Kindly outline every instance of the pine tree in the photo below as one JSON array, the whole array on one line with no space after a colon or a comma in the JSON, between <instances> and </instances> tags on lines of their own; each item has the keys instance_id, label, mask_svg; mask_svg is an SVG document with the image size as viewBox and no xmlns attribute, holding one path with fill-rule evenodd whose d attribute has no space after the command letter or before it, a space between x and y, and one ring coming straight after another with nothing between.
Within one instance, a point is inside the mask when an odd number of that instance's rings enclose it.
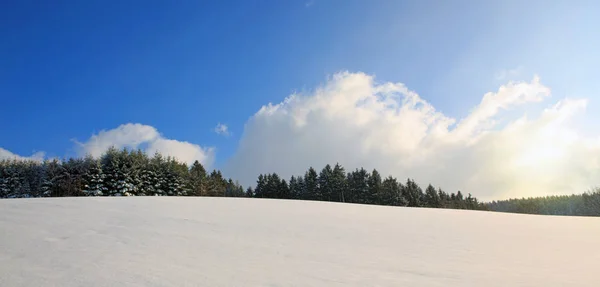
<instances>
[{"instance_id":1,"label":"pine tree","mask_svg":"<svg viewBox=\"0 0 600 287\"><path fill-rule=\"evenodd\" d=\"M4 190L4 197L11 198L16 198L23 197L22 191L23 187L23 173L22 166L19 161L15 160L11 160L6 167L4 171L5 180L3 185L5 185Z\"/></svg>"},{"instance_id":2,"label":"pine tree","mask_svg":"<svg viewBox=\"0 0 600 287\"><path fill-rule=\"evenodd\" d=\"M382 180L381 176L378 171L374 169L371 174L368 178L368 191L365 198L365 203L370 204L382 204L377 201L377 200L381 192L382 184Z\"/></svg>"},{"instance_id":3,"label":"pine tree","mask_svg":"<svg viewBox=\"0 0 600 287\"><path fill-rule=\"evenodd\" d=\"M318 177L317 172L313 169L315 168L310 167L308 171L306 172L304 182L305 180L305 187L306 199L311 200L318 200L320 199L318 195L319 194L318 187L319 189L318 182Z\"/></svg>"},{"instance_id":4,"label":"pine tree","mask_svg":"<svg viewBox=\"0 0 600 287\"><path fill-rule=\"evenodd\" d=\"M347 202L362 203L367 203L369 196L369 187L368 183L369 179L369 173L365 169L361 168L354 171L348 174L348 191Z\"/></svg>"},{"instance_id":5,"label":"pine tree","mask_svg":"<svg viewBox=\"0 0 600 287\"><path fill-rule=\"evenodd\" d=\"M226 183L227 183L223 177L220 171L216 170L213 170L210 175L208 179L208 192L207 192L209 196L223 196L225 195L226 187Z\"/></svg>"},{"instance_id":6,"label":"pine tree","mask_svg":"<svg viewBox=\"0 0 600 287\"><path fill-rule=\"evenodd\" d=\"M246 191L245 196L248 197L254 197L254 191L252 187L250 186L249 186Z\"/></svg>"},{"instance_id":7,"label":"pine tree","mask_svg":"<svg viewBox=\"0 0 600 287\"><path fill-rule=\"evenodd\" d=\"M347 189L347 185L346 174L344 168L337 162L333 169L331 179L331 183L333 191L332 194L332 201L345 202L345 193Z\"/></svg>"},{"instance_id":8,"label":"pine tree","mask_svg":"<svg viewBox=\"0 0 600 287\"><path fill-rule=\"evenodd\" d=\"M281 179L279 182L277 189L279 193L278 196L278 198L285 199L290 199L291 197L289 187L285 180L286 179Z\"/></svg>"},{"instance_id":9,"label":"pine tree","mask_svg":"<svg viewBox=\"0 0 600 287\"><path fill-rule=\"evenodd\" d=\"M298 184L297 180L295 176L291 176L288 187L289 187L290 194L290 198L293 199L297 199L299 198L299 194L297 193L298 189Z\"/></svg>"},{"instance_id":10,"label":"pine tree","mask_svg":"<svg viewBox=\"0 0 600 287\"><path fill-rule=\"evenodd\" d=\"M440 207L442 208L446 208L450 207L450 195L442 190L440 187L438 190L438 196L440 200Z\"/></svg>"},{"instance_id":11,"label":"pine tree","mask_svg":"<svg viewBox=\"0 0 600 287\"><path fill-rule=\"evenodd\" d=\"M303 176L297 176L296 179L296 185L295 185L293 193L296 199L305 200L309 199L308 198L306 191L306 187L305 182Z\"/></svg>"},{"instance_id":12,"label":"pine tree","mask_svg":"<svg viewBox=\"0 0 600 287\"><path fill-rule=\"evenodd\" d=\"M7 197L9 192L10 192L9 185L9 175L8 168L10 163L6 160L0 160L0 198L5 198Z\"/></svg>"},{"instance_id":13,"label":"pine tree","mask_svg":"<svg viewBox=\"0 0 600 287\"><path fill-rule=\"evenodd\" d=\"M152 193L148 195L160 196L167 196L167 182L168 164L164 157L160 153L156 152L154 156L151 160L151 173L149 173Z\"/></svg>"},{"instance_id":14,"label":"pine tree","mask_svg":"<svg viewBox=\"0 0 600 287\"><path fill-rule=\"evenodd\" d=\"M453 208L460 209L465 209L466 207L464 200L464 198L461 192L462 191L458 191L453 201Z\"/></svg>"},{"instance_id":15,"label":"pine tree","mask_svg":"<svg viewBox=\"0 0 600 287\"><path fill-rule=\"evenodd\" d=\"M422 206L422 199L424 195L421 189L413 180L409 179L408 178L406 185L403 190L403 195L407 200L409 208L410 207L418 207Z\"/></svg>"},{"instance_id":16,"label":"pine tree","mask_svg":"<svg viewBox=\"0 0 600 287\"><path fill-rule=\"evenodd\" d=\"M196 160L192 165L190 169L190 186L192 194L198 196L202 196L206 194L206 177L207 179L206 171L202 164Z\"/></svg>"},{"instance_id":17,"label":"pine tree","mask_svg":"<svg viewBox=\"0 0 600 287\"><path fill-rule=\"evenodd\" d=\"M130 191L133 195L140 196L146 196L146 191L144 190L145 184L143 181L143 178L149 164L149 159L146 153L139 149L135 151L131 151L129 155L130 159L130 178L132 186L132 191Z\"/></svg>"},{"instance_id":18,"label":"pine tree","mask_svg":"<svg viewBox=\"0 0 600 287\"><path fill-rule=\"evenodd\" d=\"M66 196L80 196L84 195L82 191L83 191L84 187L84 181L83 177L86 172L85 162L79 158L70 158L70 159L63 161L64 173L64 182L63 189Z\"/></svg>"},{"instance_id":19,"label":"pine tree","mask_svg":"<svg viewBox=\"0 0 600 287\"><path fill-rule=\"evenodd\" d=\"M441 204L438 192L435 189L430 183L426 189L424 199L424 206L433 208L437 208L441 207Z\"/></svg>"},{"instance_id":20,"label":"pine tree","mask_svg":"<svg viewBox=\"0 0 600 287\"><path fill-rule=\"evenodd\" d=\"M319 185L319 191L320 191L317 195L317 199L328 201L332 201L334 192L333 181L332 183L333 176L333 172L330 165L328 163L322 170L319 175L318 181Z\"/></svg>"},{"instance_id":21,"label":"pine tree","mask_svg":"<svg viewBox=\"0 0 600 287\"><path fill-rule=\"evenodd\" d=\"M46 176L42 184L42 196L47 197L54 197L67 196L63 191L65 173L64 168L60 162L56 158L51 161L45 161L44 164L46 172Z\"/></svg>"},{"instance_id":22,"label":"pine tree","mask_svg":"<svg viewBox=\"0 0 600 287\"><path fill-rule=\"evenodd\" d=\"M383 180L381 188L381 192L378 197L378 202L383 205L400 206L404 203L401 193L401 187L397 180L391 176L390 176Z\"/></svg>"},{"instance_id":23,"label":"pine tree","mask_svg":"<svg viewBox=\"0 0 600 287\"><path fill-rule=\"evenodd\" d=\"M264 175L260 174L258 177L256 188L254 193L256 198L264 198L266 183L266 178Z\"/></svg>"},{"instance_id":24,"label":"pine tree","mask_svg":"<svg viewBox=\"0 0 600 287\"><path fill-rule=\"evenodd\" d=\"M86 156L85 160L87 167L86 173L83 176L84 188L83 193L87 196L100 196L105 195L106 189L104 186L104 175L102 172L102 167L99 160L94 159L90 156Z\"/></svg>"}]
</instances>

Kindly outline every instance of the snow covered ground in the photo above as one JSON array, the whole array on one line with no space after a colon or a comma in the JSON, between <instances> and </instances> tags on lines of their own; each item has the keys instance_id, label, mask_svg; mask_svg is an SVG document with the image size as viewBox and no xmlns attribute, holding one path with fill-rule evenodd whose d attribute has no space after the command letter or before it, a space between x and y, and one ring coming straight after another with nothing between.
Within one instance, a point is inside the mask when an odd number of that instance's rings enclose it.
<instances>
[{"instance_id":1,"label":"snow covered ground","mask_svg":"<svg viewBox=\"0 0 600 287\"><path fill-rule=\"evenodd\" d=\"M467 211L403 208L312 202L246 199L153 197L131 198L72 198L0 200L0 286L319 286L600 286L600 218L554 217Z\"/></svg>"}]
</instances>

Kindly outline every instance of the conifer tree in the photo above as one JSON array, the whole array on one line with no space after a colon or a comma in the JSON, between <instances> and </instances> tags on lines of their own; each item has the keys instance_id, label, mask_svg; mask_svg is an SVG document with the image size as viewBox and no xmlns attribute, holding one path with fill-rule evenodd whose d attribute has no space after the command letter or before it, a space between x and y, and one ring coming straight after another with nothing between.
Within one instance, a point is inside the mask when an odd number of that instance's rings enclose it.
<instances>
[{"instance_id":1,"label":"conifer tree","mask_svg":"<svg viewBox=\"0 0 600 287\"><path fill-rule=\"evenodd\" d=\"M252 187L250 186L246 189L245 196L248 197L254 197L254 191Z\"/></svg>"},{"instance_id":2,"label":"conifer tree","mask_svg":"<svg viewBox=\"0 0 600 287\"><path fill-rule=\"evenodd\" d=\"M371 174L368 178L368 191L365 198L365 203L372 204L381 204L377 201L379 196L381 192L382 184L382 180L381 176L378 171L374 169Z\"/></svg>"},{"instance_id":3,"label":"conifer tree","mask_svg":"<svg viewBox=\"0 0 600 287\"><path fill-rule=\"evenodd\" d=\"M200 162L196 160L192 165L190 169L190 186L192 195L201 196L205 195L206 191L206 180L207 182L206 170Z\"/></svg>"},{"instance_id":4,"label":"conifer tree","mask_svg":"<svg viewBox=\"0 0 600 287\"><path fill-rule=\"evenodd\" d=\"M331 179L331 185L333 190L332 195L332 201L345 202L345 194L344 194L347 189L347 183L345 169L337 162L333 169Z\"/></svg>"},{"instance_id":5,"label":"conifer tree","mask_svg":"<svg viewBox=\"0 0 600 287\"><path fill-rule=\"evenodd\" d=\"M264 198L265 196L266 179L264 175L262 174L261 173L258 177L257 184L255 189L254 196L258 198Z\"/></svg>"},{"instance_id":6,"label":"conifer tree","mask_svg":"<svg viewBox=\"0 0 600 287\"><path fill-rule=\"evenodd\" d=\"M426 189L424 199L424 206L433 208L437 208L441 207L441 204L438 192L435 189L430 183Z\"/></svg>"},{"instance_id":7,"label":"conifer tree","mask_svg":"<svg viewBox=\"0 0 600 287\"><path fill-rule=\"evenodd\" d=\"M390 176L383 180L381 187L381 191L378 195L378 202L383 205L400 206L403 201L401 198L402 197L401 193L401 189L399 184L396 179Z\"/></svg>"},{"instance_id":8,"label":"conifer tree","mask_svg":"<svg viewBox=\"0 0 600 287\"><path fill-rule=\"evenodd\" d=\"M334 193L333 188L333 181L332 183L333 176L333 172L330 165L328 163L322 170L319 175L318 181L319 185L317 197L320 200L331 201Z\"/></svg>"},{"instance_id":9,"label":"conifer tree","mask_svg":"<svg viewBox=\"0 0 600 287\"><path fill-rule=\"evenodd\" d=\"M293 193L296 199L307 200L308 198L306 191L306 185L303 176L297 176L296 179L296 184L294 188Z\"/></svg>"},{"instance_id":10,"label":"conifer tree","mask_svg":"<svg viewBox=\"0 0 600 287\"><path fill-rule=\"evenodd\" d=\"M408 179L406 184L404 187L403 191L403 195L407 200L409 208L410 207L420 207L422 203L423 193L421 189L412 179Z\"/></svg>"},{"instance_id":11,"label":"conifer tree","mask_svg":"<svg viewBox=\"0 0 600 287\"><path fill-rule=\"evenodd\" d=\"M308 171L306 173L304 179L305 189L305 193L306 199L311 200L319 200L318 181L318 177L317 173L314 168L310 167Z\"/></svg>"},{"instance_id":12,"label":"conifer tree","mask_svg":"<svg viewBox=\"0 0 600 287\"><path fill-rule=\"evenodd\" d=\"M361 168L354 171L348 174L348 191L347 202L362 203L367 203L369 196L369 187L368 183L369 179L369 173L365 169Z\"/></svg>"},{"instance_id":13,"label":"conifer tree","mask_svg":"<svg viewBox=\"0 0 600 287\"><path fill-rule=\"evenodd\" d=\"M83 176L84 188L83 193L87 196L100 196L105 195L106 190L104 186L104 175L102 172L102 167L99 160L95 159L88 155L85 159L85 164L87 168Z\"/></svg>"},{"instance_id":14,"label":"conifer tree","mask_svg":"<svg viewBox=\"0 0 600 287\"><path fill-rule=\"evenodd\" d=\"M297 188L298 183L296 178L295 176L291 176L288 187L289 188L290 198L293 199L297 199L299 198L299 194L297 194L298 186Z\"/></svg>"}]
</instances>

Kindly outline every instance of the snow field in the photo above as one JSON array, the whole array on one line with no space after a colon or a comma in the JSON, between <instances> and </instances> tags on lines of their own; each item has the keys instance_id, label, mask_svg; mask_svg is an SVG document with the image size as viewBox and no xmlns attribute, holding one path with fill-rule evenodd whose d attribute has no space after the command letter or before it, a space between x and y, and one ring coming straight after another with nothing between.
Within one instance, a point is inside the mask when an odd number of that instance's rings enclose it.
<instances>
[{"instance_id":1,"label":"snow field","mask_svg":"<svg viewBox=\"0 0 600 287\"><path fill-rule=\"evenodd\" d=\"M234 198L152 197L118 198L48 198L0 200L0 286L546 286L599 286L598 268L600 264L600 218L540 216L471 211L390 207L318 202Z\"/></svg>"}]
</instances>

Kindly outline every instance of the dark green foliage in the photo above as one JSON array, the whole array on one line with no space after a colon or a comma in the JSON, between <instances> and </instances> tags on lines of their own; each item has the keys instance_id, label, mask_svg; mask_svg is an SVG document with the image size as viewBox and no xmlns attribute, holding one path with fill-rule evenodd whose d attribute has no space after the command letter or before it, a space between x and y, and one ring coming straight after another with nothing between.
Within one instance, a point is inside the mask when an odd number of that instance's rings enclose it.
<instances>
[{"instance_id":1,"label":"dark green foliage","mask_svg":"<svg viewBox=\"0 0 600 287\"><path fill-rule=\"evenodd\" d=\"M406 185L403 189L402 195L407 201L407 206L412 207L420 207L424 198L424 195L421 188L411 179L408 179Z\"/></svg>"},{"instance_id":2,"label":"dark green foliage","mask_svg":"<svg viewBox=\"0 0 600 287\"><path fill-rule=\"evenodd\" d=\"M347 185L345 169L340 165L336 164L333 169L331 181L331 185L333 189L332 194L332 201L345 202L345 195L344 193L347 189Z\"/></svg>"},{"instance_id":3,"label":"dark green foliage","mask_svg":"<svg viewBox=\"0 0 600 287\"><path fill-rule=\"evenodd\" d=\"M333 178L333 171L328 163L322 170L319 175L318 181L319 185L319 191L318 198L321 200L332 201L334 195Z\"/></svg>"},{"instance_id":4,"label":"dark green foliage","mask_svg":"<svg viewBox=\"0 0 600 287\"><path fill-rule=\"evenodd\" d=\"M378 203L383 205L398 206L405 206L407 202L402 195L402 186L397 182L396 178L390 176L383 180L381 188L381 192L378 196Z\"/></svg>"},{"instance_id":5,"label":"dark green foliage","mask_svg":"<svg viewBox=\"0 0 600 287\"><path fill-rule=\"evenodd\" d=\"M369 198L369 188L368 184L369 174L365 169L361 168L347 174L347 185L346 202L359 203L367 203L367 199Z\"/></svg>"},{"instance_id":6,"label":"dark green foliage","mask_svg":"<svg viewBox=\"0 0 600 287\"><path fill-rule=\"evenodd\" d=\"M191 195L198 196L202 196L206 194L207 178L206 171L204 167L200 162L196 160L192 165L190 169L189 181L189 185Z\"/></svg>"},{"instance_id":7,"label":"dark green foliage","mask_svg":"<svg viewBox=\"0 0 600 287\"><path fill-rule=\"evenodd\" d=\"M225 195L227 188L227 182L224 178L220 170L213 170L209 176L208 179L208 190L207 195L210 196L225 196Z\"/></svg>"},{"instance_id":8,"label":"dark green foliage","mask_svg":"<svg viewBox=\"0 0 600 287\"><path fill-rule=\"evenodd\" d=\"M430 183L426 189L424 197L424 206L429 207L435 208L439 208L442 207L440 196L433 186Z\"/></svg>"},{"instance_id":9,"label":"dark green foliage","mask_svg":"<svg viewBox=\"0 0 600 287\"><path fill-rule=\"evenodd\" d=\"M55 160L42 162L15 160L0 160L0 198L35 197L88 196L169 196L203 195L224 196L247 196L242 186L230 179L225 179L220 172L215 170L207 178L205 169L199 162L195 162L190 168L185 164L171 157L164 157L158 152L151 159L141 150L131 151L126 149L120 150L111 147L99 159L88 156L84 158L71 158L63 161Z\"/></svg>"},{"instance_id":10,"label":"dark green foliage","mask_svg":"<svg viewBox=\"0 0 600 287\"><path fill-rule=\"evenodd\" d=\"M368 178L367 182L368 186L368 191L365 197L365 203L370 204L380 204L382 203L378 202L378 198L382 192L382 179L378 171L374 169L371 174Z\"/></svg>"},{"instance_id":11,"label":"dark green foliage","mask_svg":"<svg viewBox=\"0 0 600 287\"><path fill-rule=\"evenodd\" d=\"M231 179L229 179L227 183L225 196L230 197L246 197L246 193L244 191L243 187L237 182L235 182Z\"/></svg>"},{"instance_id":12,"label":"dark green foliage","mask_svg":"<svg viewBox=\"0 0 600 287\"><path fill-rule=\"evenodd\" d=\"M60 161L55 159L42 162L19 160L0 160L0 198L83 196L215 196L268 198L313 200L399 206L464 209L554 215L569 215L600 216L600 189L577 195L514 199L481 203L469 193L466 198L461 191L450 194L429 184L424 192L414 180L408 179L404 185L391 176L384 179L376 169L369 173L363 168L347 173L341 165L337 164L332 168L328 164L318 174L312 166L302 176L292 176L288 182L276 173L259 175L255 189L249 187L245 190L240 184L232 179L226 179L219 170L213 170L209 175L202 164L196 160L190 167L172 157L163 157L159 152L150 157L140 150L133 151L125 149L121 150L110 148L99 158L88 157L82 158L72 158Z\"/></svg>"},{"instance_id":13,"label":"dark green foliage","mask_svg":"<svg viewBox=\"0 0 600 287\"><path fill-rule=\"evenodd\" d=\"M303 199L310 200L321 200L322 196L319 190L318 181L318 176L316 171L314 168L310 167L308 171L306 173L304 179L304 192Z\"/></svg>"},{"instance_id":14,"label":"dark green foliage","mask_svg":"<svg viewBox=\"0 0 600 287\"><path fill-rule=\"evenodd\" d=\"M291 196L289 196L293 199L307 199L305 184L303 176L299 176L295 177L293 176L291 177L289 187Z\"/></svg>"},{"instance_id":15,"label":"dark green foliage","mask_svg":"<svg viewBox=\"0 0 600 287\"><path fill-rule=\"evenodd\" d=\"M254 197L255 194L253 188L250 186L249 186L246 191L245 193L245 197Z\"/></svg>"},{"instance_id":16,"label":"dark green foliage","mask_svg":"<svg viewBox=\"0 0 600 287\"><path fill-rule=\"evenodd\" d=\"M370 173L362 168L346 174L342 165L336 164L333 169L327 164L317 176L315 168L310 167L303 176L291 176L289 184L276 173L258 176L256 189L249 193L258 198L270 198L331 201L396 206L447 208L485 209L484 205L480 203L470 195L465 199L461 193L450 195L440 189L436 190L432 185L428 185L425 194L414 180L408 179L405 186L398 182L396 178L390 176L382 180L380 173L376 169Z\"/></svg>"},{"instance_id":17,"label":"dark green foliage","mask_svg":"<svg viewBox=\"0 0 600 287\"><path fill-rule=\"evenodd\" d=\"M551 196L532 198L511 199L507 200L495 201L483 204L479 203L479 205L483 206L488 210L493 211L517 213L542 214L547 215L569 215L592 216L600 216L600 188L580 195L573 195Z\"/></svg>"}]
</instances>

